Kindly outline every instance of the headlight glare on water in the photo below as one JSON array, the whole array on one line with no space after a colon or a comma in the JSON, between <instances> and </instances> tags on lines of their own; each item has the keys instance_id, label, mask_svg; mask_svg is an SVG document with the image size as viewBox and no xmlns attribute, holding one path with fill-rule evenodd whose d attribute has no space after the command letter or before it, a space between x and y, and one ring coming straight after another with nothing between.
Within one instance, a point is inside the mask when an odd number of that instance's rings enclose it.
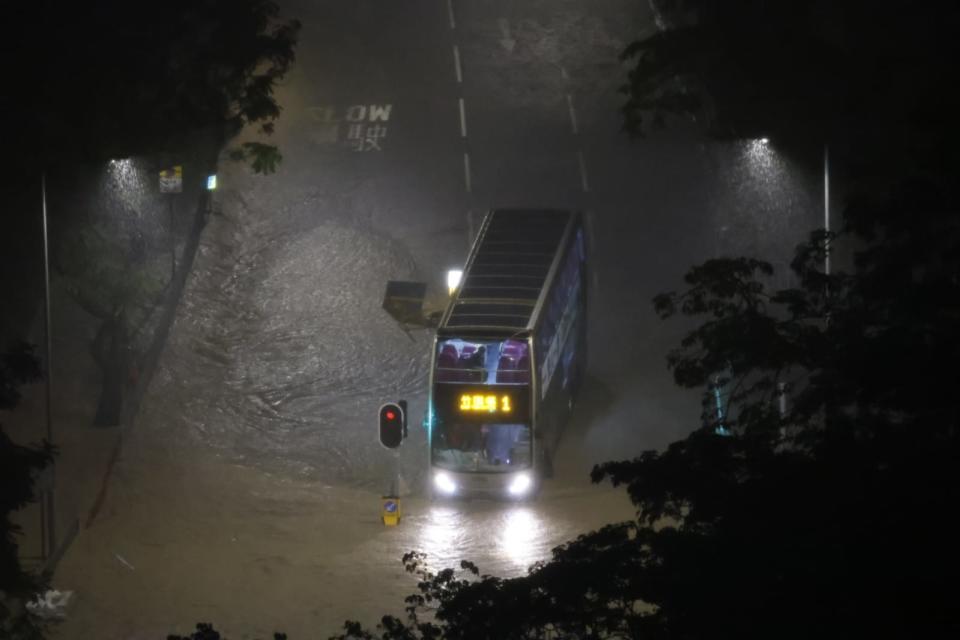
<instances>
[{"instance_id":1,"label":"headlight glare on water","mask_svg":"<svg viewBox=\"0 0 960 640\"><path fill-rule=\"evenodd\" d=\"M520 496L526 494L532 486L532 481L529 475L525 473L515 475L508 488L508 492L514 496Z\"/></svg>"},{"instance_id":2,"label":"headlight glare on water","mask_svg":"<svg viewBox=\"0 0 960 640\"><path fill-rule=\"evenodd\" d=\"M434 475L434 485L442 494L451 495L456 492L456 484L448 474L443 472L439 472Z\"/></svg>"}]
</instances>

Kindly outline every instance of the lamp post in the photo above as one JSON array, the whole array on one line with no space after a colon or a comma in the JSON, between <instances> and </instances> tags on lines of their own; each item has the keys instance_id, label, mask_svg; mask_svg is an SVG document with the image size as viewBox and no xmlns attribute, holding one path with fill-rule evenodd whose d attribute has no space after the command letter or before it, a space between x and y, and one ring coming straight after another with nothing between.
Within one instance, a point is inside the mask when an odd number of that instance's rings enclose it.
<instances>
[{"instance_id":1,"label":"lamp post","mask_svg":"<svg viewBox=\"0 0 960 640\"><path fill-rule=\"evenodd\" d=\"M831 227L830 202L830 167L829 144L824 141L823 148L823 223L825 231L829 234ZM827 237L824 248L825 253L824 260L824 274L829 275L831 271L830 252L830 239ZM757 145L758 148L764 149L768 146L770 141L768 137L761 137L754 140L753 144Z\"/></svg>"},{"instance_id":2,"label":"lamp post","mask_svg":"<svg viewBox=\"0 0 960 640\"><path fill-rule=\"evenodd\" d=\"M825 230L829 235L830 229L830 192L829 169L829 147L827 143L824 143L823 163L824 199L824 226ZM830 240L828 235L825 241L824 271L826 275L830 275Z\"/></svg>"},{"instance_id":3,"label":"lamp post","mask_svg":"<svg viewBox=\"0 0 960 640\"><path fill-rule=\"evenodd\" d=\"M51 445L54 441L51 398L52 374L52 341L49 257L48 223L46 189L46 175L44 170L41 175L42 220L43 240L45 308L46 368L46 439ZM45 486L41 508L41 522L43 553L45 559L52 555L56 547L55 506L55 487L54 480L55 464L52 460L48 469L48 484Z\"/></svg>"}]
</instances>

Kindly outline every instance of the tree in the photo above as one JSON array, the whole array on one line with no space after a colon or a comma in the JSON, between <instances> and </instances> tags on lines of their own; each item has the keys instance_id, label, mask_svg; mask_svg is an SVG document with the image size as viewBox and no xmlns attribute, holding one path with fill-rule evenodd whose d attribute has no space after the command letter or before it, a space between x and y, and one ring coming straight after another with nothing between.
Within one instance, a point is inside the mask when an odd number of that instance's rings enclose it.
<instances>
[{"instance_id":1,"label":"tree","mask_svg":"<svg viewBox=\"0 0 960 640\"><path fill-rule=\"evenodd\" d=\"M55 0L43 3L25 3L11 8L10 24L35 25L36 29L15 29L6 45L11 59L19 61L12 85L19 91L4 93L5 112L17 114L18 126L9 131L7 151L10 162L29 171L55 164L104 160L183 149L201 132L224 142L247 125L255 125L259 133L269 135L281 110L272 93L292 63L299 24L296 20L281 21L277 4L270 0L176 0L157 5L110 0L86 5ZM240 147L258 172L271 172L280 158L274 146L251 142Z\"/></svg>"},{"instance_id":2,"label":"tree","mask_svg":"<svg viewBox=\"0 0 960 640\"><path fill-rule=\"evenodd\" d=\"M167 640L221 640L221 636L210 623L196 623L196 631L188 636L183 636L172 634L167 637ZM274 633L274 640L286 640L286 635L281 633Z\"/></svg>"},{"instance_id":3,"label":"tree","mask_svg":"<svg viewBox=\"0 0 960 640\"><path fill-rule=\"evenodd\" d=\"M960 97L943 89L942 78L950 76L960 57L960 45L954 36L960 26L960 9L950 3L930 3L906 13L896 5L853 0L782 0L777 2L685 0L653 0L673 19L671 28L630 44L621 57L632 65L626 85L625 127L639 136L677 117L696 117L713 137L740 139L767 137L782 148L820 147L829 142L831 149L856 159L856 173L876 178L922 167L940 167L945 159L956 165L960 129L954 125Z\"/></svg>"},{"instance_id":4,"label":"tree","mask_svg":"<svg viewBox=\"0 0 960 640\"><path fill-rule=\"evenodd\" d=\"M11 519L12 514L35 500L34 479L53 460L54 448L45 441L38 446L21 446L12 442L0 426L0 636L17 640L37 640L42 637L42 629L26 614L25 603L33 598L43 587L45 579L26 572L20 564L16 536L23 532ZM20 401L19 386L41 378L40 367L32 346L18 342L0 355L0 409L12 410Z\"/></svg>"},{"instance_id":5,"label":"tree","mask_svg":"<svg viewBox=\"0 0 960 640\"><path fill-rule=\"evenodd\" d=\"M132 261L128 232L111 229L84 210L99 200L88 190L64 188L63 177L88 176L88 166L102 166L104 161L139 155L195 161L204 169L213 162L222 146L244 128L260 139L239 143L231 156L249 162L255 173L273 173L281 160L279 150L261 139L270 135L281 110L272 92L292 64L299 22L280 19L278 5L270 0L176 0L158 5L108 0L86 5L56 0L10 6L9 23L37 27L14 29L2 45L9 60L16 60L1 101L15 126L9 126L1 180L16 183L5 206L24 215L9 216L4 230L15 236L15 218L39 217L40 173L45 170L49 187L52 172L62 179L49 188L57 262L69 294L102 324L92 351L105 376L96 423L118 424L123 386L127 379L127 344L164 293L149 263ZM31 269L27 254L10 267ZM80 220L90 226L57 234ZM171 255L175 241L171 221Z\"/></svg>"},{"instance_id":6,"label":"tree","mask_svg":"<svg viewBox=\"0 0 960 640\"><path fill-rule=\"evenodd\" d=\"M57 254L56 267L65 288L78 305L101 324L90 346L91 355L104 376L94 423L100 426L115 426L121 423L124 390L129 380L132 341L156 311L171 283L165 281L156 264L145 260L140 242L126 242L116 236L108 226L85 221L78 228L62 235Z\"/></svg>"}]
</instances>

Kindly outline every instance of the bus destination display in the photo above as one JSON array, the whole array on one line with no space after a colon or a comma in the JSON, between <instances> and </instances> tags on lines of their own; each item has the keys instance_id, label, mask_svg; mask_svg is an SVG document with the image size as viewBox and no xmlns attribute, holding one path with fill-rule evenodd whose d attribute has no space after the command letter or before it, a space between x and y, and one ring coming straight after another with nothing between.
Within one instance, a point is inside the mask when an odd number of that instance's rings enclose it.
<instances>
[{"instance_id":1,"label":"bus destination display","mask_svg":"<svg viewBox=\"0 0 960 640\"><path fill-rule=\"evenodd\" d=\"M478 412L492 414L508 414L512 413L512 396L509 394L478 394L464 393L460 395L459 408L461 412Z\"/></svg>"},{"instance_id":2,"label":"bus destination display","mask_svg":"<svg viewBox=\"0 0 960 640\"><path fill-rule=\"evenodd\" d=\"M529 420L529 399L530 388L526 386L487 385L483 387L443 384L436 387L435 398L436 408L444 415L463 422L525 422Z\"/></svg>"}]
</instances>

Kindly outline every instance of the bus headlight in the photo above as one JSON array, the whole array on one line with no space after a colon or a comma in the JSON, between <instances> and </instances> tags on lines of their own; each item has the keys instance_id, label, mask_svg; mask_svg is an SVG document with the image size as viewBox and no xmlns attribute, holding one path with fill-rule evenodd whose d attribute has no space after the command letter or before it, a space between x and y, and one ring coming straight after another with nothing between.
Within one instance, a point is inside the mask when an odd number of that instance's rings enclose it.
<instances>
[{"instance_id":1,"label":"bus headlight","mask_svg":"<svg viewBox=\"0 0 960 640\"><path fill-rule=\"evenodd\" d=\"M508 488L508 492L514 496L518 496L526 494L530 489L532 485L531 477L525 473L515 475Z\"/></svg>"},{"instance_id":2,"label":"bus headlight","mask_svg":"<svg viewBox=\"0 0 960 640\"><path fill-rule=\"evenodd\" d=\"M448 495L455 493L456 489L456 484L449 475L443 472L439 472L434 475L434 486L442 493Z\"/></svg>"}]
</instances>

